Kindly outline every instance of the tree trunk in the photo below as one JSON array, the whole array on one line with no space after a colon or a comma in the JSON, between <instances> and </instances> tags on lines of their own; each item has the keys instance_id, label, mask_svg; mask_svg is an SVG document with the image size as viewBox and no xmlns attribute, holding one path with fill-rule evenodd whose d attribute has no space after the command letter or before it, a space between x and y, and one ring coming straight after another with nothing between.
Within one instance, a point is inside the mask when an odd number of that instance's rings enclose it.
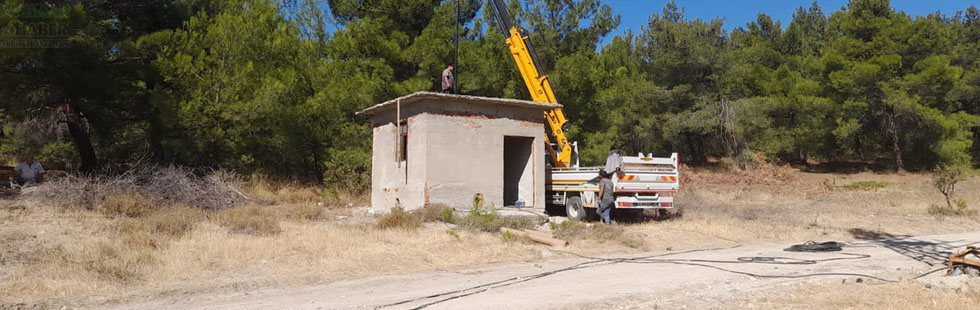
<instances>
[{"instance_id":1,"label":"tree trunk","mask_svg":"<svg viewBox=\"0 0 980 310\"><path fill-rule=\"evenodd\" d=\"M311 141L310 150L313 159L314 173L316 174L314 179L315 179L317 183L322 184L324 183L324 173L321 161L319 154L319 148L315 140Z\"/></svg>"},{"instance_id":2,"label":"tree trunk","mask_svg":"<svg viewBox=\"0 0 980 310\"><path fill-rule=\"evenodd\" d=\"M729 103L725 98L720 98L720 114L722 121L721 127L722 133L722 137L726 147L726 151L732 158L740 169L744 170L746 166L741 157L738 139L736 133L735 126Z\"/></svg>"},{"instance_id":3,"label":"tree trunk","mask_svg":"<svg viewBox=\"0 0 980 310\"><path fill-rule=\"evenodd\" d=\"M905 172L904 163L902 157L902 153L900 141L901 137L897 122L893 114L887 114L886 117L886 132L891 139L895 163L896 172Z\"/></svg>"},{"instance_id":4,"label":"tree trunk","mask_svg":"<svg viewBox=\"0 0 980 310\"><path fill-rule=\"evenodd\" d=\"M900 138L898 134L893 134L892 137L893 151L895 160L896 168L896 172L905 172L904 164L901 151L900 142Z\"/></svg>"},{"instance_id":5,"label":"tree trunk","mask_svg":"<svg viewBox=\"0 0 980 310\"><path fill-rule=\"evenodd\" d=\"M690 150L689 154L691 155L693 160L695 164L701 165L705 165L707 162L707 157L701 144L699 140L695 138L693 134L689 133L684 133L684 137L685 137Z\"/></svg>"},{"instance_id":6,"label":"tree trunk","mask_svg":"<svg viewBox=\"0 0 980 310\"><path fill-rule=\"evenodd\" d=\"M76 110L72 108L70 104L65 104L62 112L65 118L69 133L72 138L75 147L81 158L81 162L80 171L85 172L89 172L98 167L98 161L90 137L83 125L80 113Z\"/></svg>"}]
</instances>

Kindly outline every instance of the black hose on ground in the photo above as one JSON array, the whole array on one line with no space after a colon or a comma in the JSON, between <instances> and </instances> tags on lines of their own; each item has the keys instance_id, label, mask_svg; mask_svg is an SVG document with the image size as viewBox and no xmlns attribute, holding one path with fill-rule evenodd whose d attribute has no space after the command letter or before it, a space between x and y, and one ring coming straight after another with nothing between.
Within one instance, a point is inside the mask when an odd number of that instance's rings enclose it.
<instances>
[{"instance_id":1,"label":"black hose on ground","mask_svg":"<svg viewBox=\"0 0 980 310\"><path fill-rule=\"evenodd\" d=\"M621 263L654 264L672 264L694 266L714 269L730 273L749 276L757 278L781 278L790 279L827 276L849 276L862 277L891 283L900 282L871 275L858 273L813 273L794 275L775 275L759 274L728 269L707 264L707 263L726 264L767 264L790 265L808 265L837 260L854 260L870 258L870 255L857 253L837 253L846 256L812 260L770 256L740 257L735 260L685 259L664 259L659 257L706 251L711 251L738 248L741 244L735 246L716 248L691 250L632 258L602 258L589 256L567 251L553 250L555 252L566 254L590 260L575 265L532 275L515 277L462 289L425 296L417 298L379 306L374 309L380 309L415 302L442 297L447 298L432 301L410 309L416 310L452 300L485 292L495 288L500 288L568 271L605 265ZM928 271L911 279L914 280L945 269L945 267Z\"/></svg>"}]
</instances>

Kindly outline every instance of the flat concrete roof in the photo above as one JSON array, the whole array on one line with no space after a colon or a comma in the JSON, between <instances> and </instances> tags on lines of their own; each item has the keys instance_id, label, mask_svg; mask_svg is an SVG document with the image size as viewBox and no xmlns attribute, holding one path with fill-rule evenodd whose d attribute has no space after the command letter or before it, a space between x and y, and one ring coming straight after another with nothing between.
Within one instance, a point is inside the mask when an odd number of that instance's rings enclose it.
<instances>
[{"instance_id":1,"label":"flat concrete roof","mask_svg":"<svg viewBox=\"0 0 980 310\"><path fill-rule=\"evenodd\" d=\"M400 100L402 104L410 104L425 99L438 99L450 101L465 102L493 105L504 105L543 110L549 110L563 107L559 104L543 103L524 100L500 98L475 96L451 94L432 92L416 92L411 94L380 103L365 109L356 113L356 115L363 116L372 115L395 108L396 103Z\"/></svg>"}]
</instances>

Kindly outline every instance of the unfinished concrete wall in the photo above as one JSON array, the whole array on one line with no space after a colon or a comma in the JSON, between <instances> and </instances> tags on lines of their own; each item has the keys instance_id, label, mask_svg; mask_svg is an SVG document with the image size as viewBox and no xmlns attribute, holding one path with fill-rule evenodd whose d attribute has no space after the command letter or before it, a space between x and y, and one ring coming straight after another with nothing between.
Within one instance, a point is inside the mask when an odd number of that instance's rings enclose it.
<instances>
[{"instance_id":1,"label":"unfinished concrete wall","mask_svg":"<svg viewBox=\"0 0 980 310\"><path fill-rule=\"evenodd\" d=\"M544 125L540 109L472 102L445 101L432 99L402 105L400 113L408 128L408 158L406 162L397 162L397 133L395 123L396 113L389 111L373 115L374 127L372 186L372 208L386 210L395 205L397 199L405 209L416 209L428 203L439 203L454 207L470 208L474 194L482 192L488 204L500 207L505 205L504 189L505 179L505 137L513 143L527 142L531 147L518 147L514 153L507 156L510 162L520 162L521 157L527 158L516 177L508 176L518 181L517 199L523 200L527 207L545 208L544 183L546 156L544 146Z\"/></svg>"},{"instance_id":2,"label":"unfinished concrete wall","mask_svg":"<svg viewBox=\"0 0 980 310\"><path fill-rule=\"evenodd\" d=\"M424 195L425 187L425 175L426 135L416 133L424 132L425 123L420 123L412 118L407 118L401 125L405 125L408 136L405 147L408 158L404 161L398 161L399 126L392 122L374 127L373 140L372 173L372 206L387 206L383 209L389 209L398 203L406 209L412 209L422 206L426 203Z\"/></svg>"}]
</instances>

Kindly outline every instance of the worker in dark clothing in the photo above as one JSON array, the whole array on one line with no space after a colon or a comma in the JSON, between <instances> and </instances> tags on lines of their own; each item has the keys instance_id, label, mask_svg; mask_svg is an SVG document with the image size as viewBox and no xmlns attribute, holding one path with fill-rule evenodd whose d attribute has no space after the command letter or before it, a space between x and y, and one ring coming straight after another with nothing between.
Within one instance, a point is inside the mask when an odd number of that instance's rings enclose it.
<instances>
[{"instance_id":1,"label":"worker in dark clothing","mask_svg":"<svg viewBox=\"0 0 980 310\"><path fill-rule=\"evenodd\" d=\"M600 179L599 184L599 196L598 196L600 203L597 212L604 224L612 224L611 215L611 210L615 201L614 194L613 184L610 178L610 174L604 170L600 170L599 175Z\"/></svg>"},{"instance_id":2,"label":"worker in dark clothing","mask_svg":"<svg viewBox=\"0 0 980 310\"><path fill-rule=\"evenodd\" d=\"M454 69L454 65L450 64L442 73L441 80L441 89L443 93L455 93L455 82L453 73Z\"/></svg>"},{"instance_id":3,"label":"worker in dark clothing","mask_svg":"<svg viewBox=\"0 0 980 310\"><path fill-rule=\"evenodd\" d=\"M605 171L609 173L612 178L623 173L621 170L623 166L623 160L618 150L614 148L610 150L610 154L607 158L606 163L604 167Z\"/></svg>"}]
</instances>

